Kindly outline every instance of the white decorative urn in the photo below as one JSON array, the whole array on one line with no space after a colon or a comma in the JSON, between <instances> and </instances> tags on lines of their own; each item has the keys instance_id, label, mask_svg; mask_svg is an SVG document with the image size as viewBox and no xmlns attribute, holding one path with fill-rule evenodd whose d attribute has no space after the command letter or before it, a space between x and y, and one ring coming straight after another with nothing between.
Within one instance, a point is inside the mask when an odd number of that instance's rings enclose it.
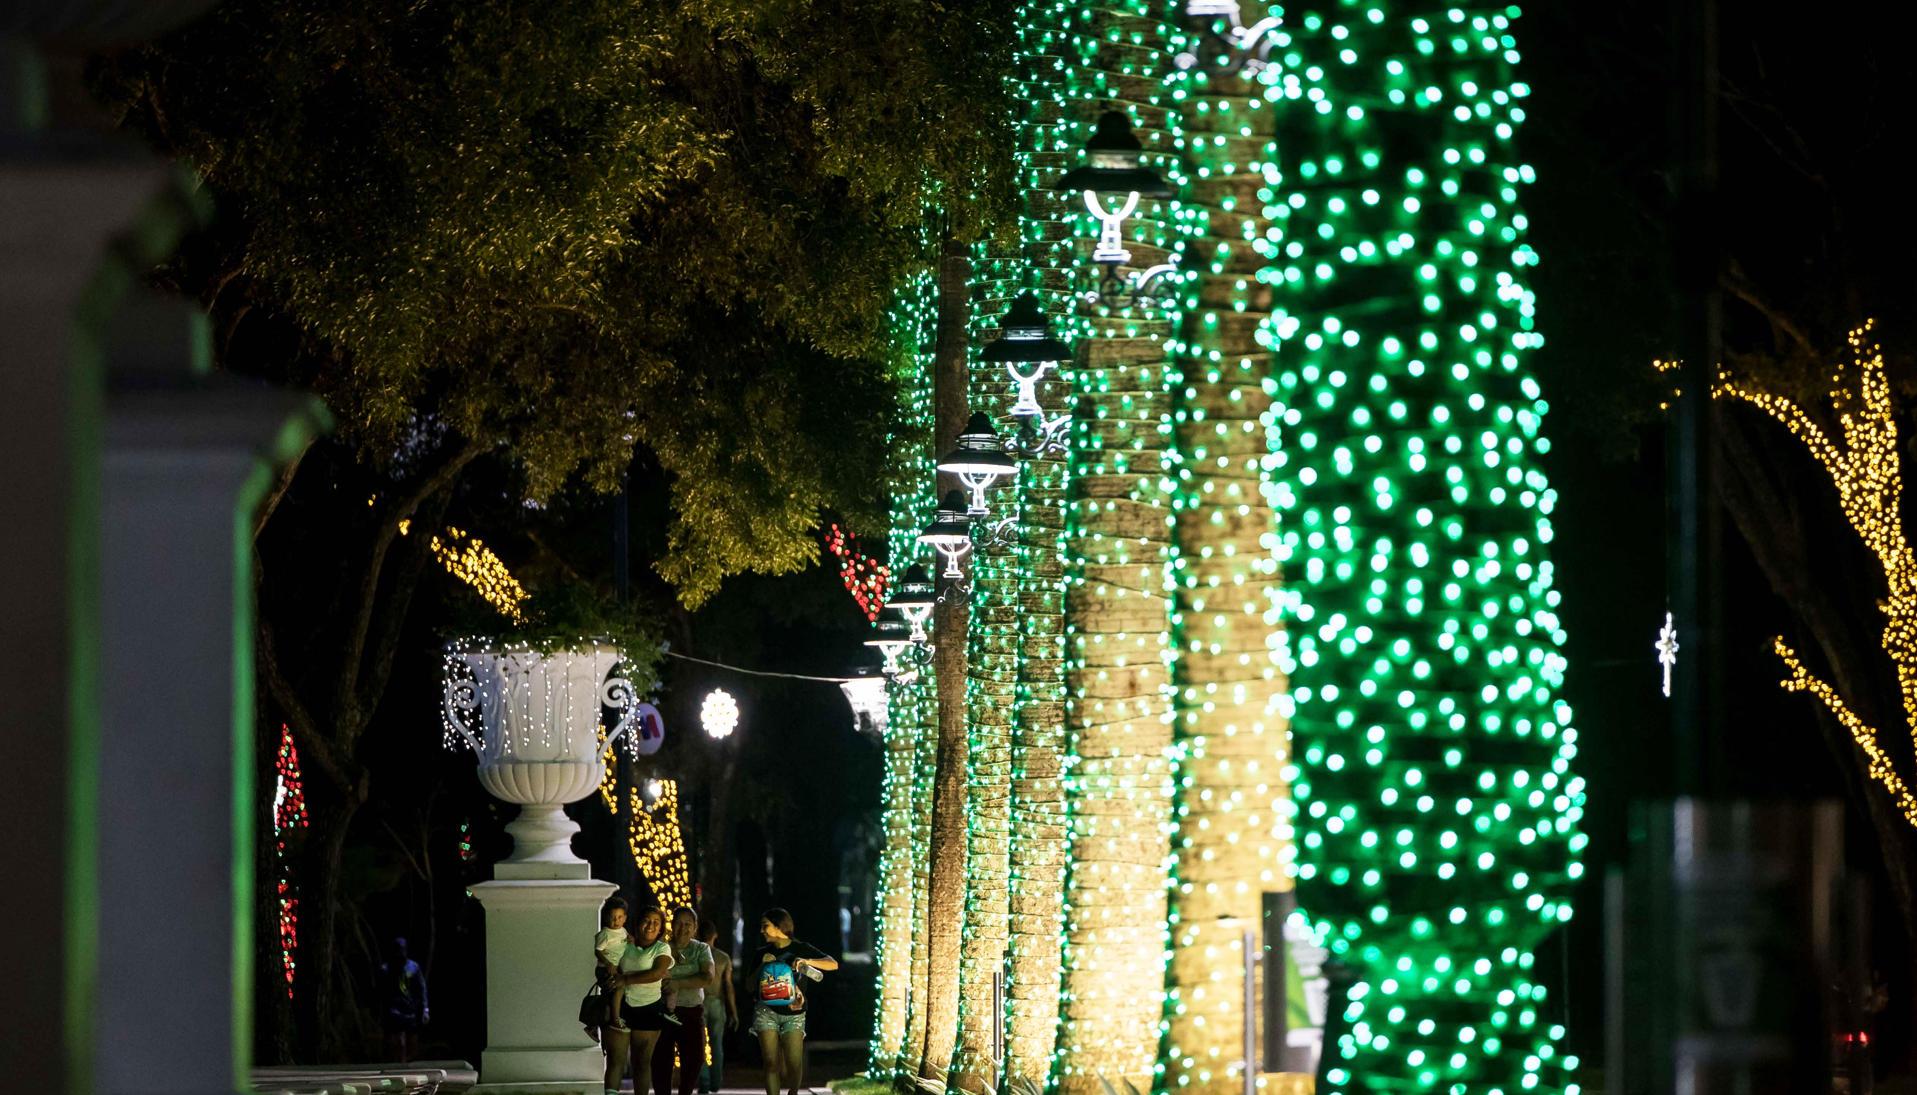
<instances>
[{"instance_id":1,"label":"white decorative urn","mask_svg":"<svg viewBox=\"0 0 1917 1095\"><path fill-rule=\"evenodd\" d=\"M492 796L522 806L519 817L506 827L515 840L512 854L498 865L496 877L565 877L574 865L584 866L569 847L579 825L564 814L563 806L590 796L603 782L605 743L632 736L629 731L638 702L629 681L613 674L622 659L617 648L590 641L572 649L544 652L525 647L452 646L447 649L443 713L448 744L469 746L478 756L478 780ZM602 733L604 708L617 711L617 721L610 733Z\"/></svg>"}]
</instances>

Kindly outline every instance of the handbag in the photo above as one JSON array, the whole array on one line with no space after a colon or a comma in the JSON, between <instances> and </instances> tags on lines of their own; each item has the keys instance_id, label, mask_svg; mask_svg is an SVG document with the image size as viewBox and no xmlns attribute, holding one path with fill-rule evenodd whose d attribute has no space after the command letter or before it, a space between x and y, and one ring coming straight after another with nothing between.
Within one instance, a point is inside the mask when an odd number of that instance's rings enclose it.
<instances>
[{"instance_id":1,"label":"handbag","mask_svg":"<svg viewBox=\"0 0 1917 1095\"><path fill-rule=\"evenodd\" d=\"M578 1016L579 1021L582 1025L595 1028L610 1025L612 1017L612 1009L615 1005L616 995L607 993L603 985L596 981L581 1000Z\"/></svg>"}]
</instances>

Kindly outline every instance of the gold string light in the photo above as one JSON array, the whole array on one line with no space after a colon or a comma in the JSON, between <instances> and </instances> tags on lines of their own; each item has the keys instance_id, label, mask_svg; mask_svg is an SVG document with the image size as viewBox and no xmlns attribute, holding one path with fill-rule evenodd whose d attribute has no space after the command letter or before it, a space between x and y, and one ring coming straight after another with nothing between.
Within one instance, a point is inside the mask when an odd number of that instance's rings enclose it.
<instances>
[{"instance_id":1,"label":"gold string light","mask_svg":"<svg viewBox=\"0 0 1917 1095\"><path fill-rule=\"evenodd\" d=\"M435 534L430 541L430 550L451 575L470 587L510 621L518 624L524 620L523 604L530 596L499 557L479 539L455 527L448 527L443 535Z\"/></svg>"},{"instance_id":2,"label":"gold string light","mask_svg":"<svg viewBox=\"0 0 1917 1095\"><path fill-rule=\"evenodd\" d=\"M1917 563L1902 526L1900 461L1894 411L1882 350L1873 337L1874 320L1848 333L1852 363L1832 367L1828 397L1838 428L1835 437L1794 402L1784 397L1755 389L1720 370L1711 392L1714 398L1744 401L1785 426L1829 475L1847 522L1878 562L1885 575L1888 596L1879 604L1886 617L1880 643L1896 669L1907 726L1917 743ZM1917 802L1879 743L1881 735L1852 712L1831 685L1813 676L1780 636L1773 647L1791 673L1781 684L1788 691L1809 693L1822 701L1848 730L1869 761L1869 774L1892 795L1907 822L1917 827Z\"/></svg>"},{"instance_id":3,"label":"gold string light","mask_svg":"<svg viewBox=\"0 0 1917 1095\"><path fill-rule=\"evenodd\" d=\"M691 887L688 863L679 820L677 780L657 779L648 782L657 792L649 806L638 789L629 790L632 821L629 836L630 851L658 904L667 910L691 906Z\"/></svg>"}]
</instances>

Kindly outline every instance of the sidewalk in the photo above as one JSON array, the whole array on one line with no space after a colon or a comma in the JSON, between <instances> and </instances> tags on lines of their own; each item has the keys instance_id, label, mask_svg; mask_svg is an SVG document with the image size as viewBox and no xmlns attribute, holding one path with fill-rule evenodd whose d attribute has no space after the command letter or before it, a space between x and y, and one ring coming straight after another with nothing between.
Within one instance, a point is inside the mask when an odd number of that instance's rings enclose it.
<instances>
[{"instance_id":1,"label":"sidewalk","mask_svg":"<svg viewBox=\"0 0 1917 1095\"><path fill-rule=\"evenodd\" d=\"M803 1083L799 1090L817 1095L828 1095L828 1083L857 1074L864 1070L869 1047L865 1042L807 1041ZM727 1056L720 1095L764 1095L763 1078L757 1046ZM629 1078L622 1090L634 1091L632 1082Z\"/></svg>"}]
</instances>

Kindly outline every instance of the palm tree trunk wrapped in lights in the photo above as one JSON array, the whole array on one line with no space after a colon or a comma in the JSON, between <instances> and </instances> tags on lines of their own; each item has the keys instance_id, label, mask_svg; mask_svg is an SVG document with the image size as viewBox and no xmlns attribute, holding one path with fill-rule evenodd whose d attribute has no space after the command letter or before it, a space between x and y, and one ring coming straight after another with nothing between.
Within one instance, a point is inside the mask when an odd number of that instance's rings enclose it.
<instances>
[{"instance_id":1,"label":"palm tree trunk wrapped in lights","mask_svg":"<svg viewBox=\"0 0 1917 1095\"><path fill-rule=\"evenodd\" d=\"M1067 786L1071 851L1065 910L1061 1019L1055 1079L1064 1095L1094 1095L1107 1082L1149 1089L1154 1071L1166 940L1166 880L1170 795L1165 650L1169 610L1163 587L1169 511L1161 477L1169 399L1164 384L1171 321L1163 311L1084 304L1080 309L1067 526L1066 661ZM1169 57L1169 29L1153 5L1127 3L1092 6L1074 27L1079 93L1066 134L1075 149L1087 140L1097 115L1114 109L1128 115L1148 154L1170 152L1173 140L1162 80ZM1134 268L1144 269L1170 258L1171 204L1146 200L1129 223L1125 241ZM1080 264L1090 267L1091 225L1078 231Z\"/></svg>"},{"instance_id":2,"label":"palm tree trunk wrapped in lights","mask_svg":"<svg viewBox=\"0 0 1917 1095\"><path fill-rule=\"evenodd\" d=\"M1060 1011L1061 945L1067 842L1064 782L1064 503L1068 464L1060 455L1027 460L1020 472L1019 572L1017 594L1020 617L1012 741L1006 999L1006 1078L1044 1084L1056 1044ZM1040 392L1039 401L1047 416L1063 413L1066 387L1061 381Z\"/></svg>"},{"instance_id":3,"label":"palm tree trunk wrapped in lights","mask_svg":"<svg viewBox=\"0 0 1917 1095\"><path fill-rule=\"evenodd\" d=\"M1570 773L1577 736L1560 693L1565 665L1550 556L1555 495L1541 469L1545 401L1526 360L1538 345L1521 192L1533 176L1513 147L1529 91L1515 76L1514 6L1471 3L1432 7L1327 0L1286 13L1289 39L1278 130L1285 175L1270 204L1284 235L1266 251L1285 309L1276 386L1283 441L1275 457L1291 630L1300 898L1354 978L1349 994L1332 1004L1350 1033L1326 1048L1325 1092L1574 1091L1575 1057L1557 1051L1564 1033L1533 963L1533 948L1572 914L1565 897L1580 872L1582 781Z\"/></svg>"},{"instance_id":4,"label":"palm tree trunk wrapped in lights","mask_svg":"<svg viewBox=\"0 0 1917 1095\"><path fill-rule=\"evenodd\" d=\"M1012 541L991 531L1000 520L1016 520L1020 509L1017 481L998 487L971 556L971 606L967 661L966 715L968 731L966 827L967 861L960 979L958 1050L952 1068L952 1086L976 1093L997 1086L997 1036L1002 1018L998 1001L1008 938L1008 884L1010 829L1011 751L1019 637L1018 560ZM972 346L979 346L981 332L995 327L1016 270L988 255L975 264ZM995 414L1009 403L1005 370L973 354L970 358L971 406Z\"/></svg>"},{"instance_id":5,"label":"palm tree trunk wrapped in lights","mask_svg":"<svg viewBox=\"0 0 1917 1095\"><path fill-rule=\"evenodd\" d=\"M1270 227L1259 192L1275 150L1273 113L1257 80L1201 62L1173 78L1183 96L1181 148L1190 174L1180 228L1185 309L1172 375L1172 448L1167 465L1174 518L1169 572L1175 781L1171 937L1159 1091L1219 1095L1244 1091L1243 1064L1248 1022L1256 1035L1258 1016L1246 1014L1245 978L1258 972L1245 962L1244 932L1259 930L1264 891L1288 889L1289 804L1282 772L1288 754L1281 702L1285 683L1277 665L1275 519L1262 488L1266 453L1272 288L1257 276L1266 263L1255 248ZM1254 24L1266 14L1259 3L1242 7L1243 23Z\"/></svg>"},{"instance_id":6,"label":"palm tree trunk wrapped in lights","mask_svg":"<svg viewBox=\"0 0 1917 1095\"><path fill-rule=\"evenodd\" d=\"M1022 461L1017 479L1016 584L1017 625L1010 754L1003 1075L1007 1086L1047 1084L1059 1031L1064 887L1068 847L1065 793L1064 558L1065 496L1069 465L1061 449L1045 446ZM1081 156L1066 114L1084 111L1067 97L1065 53L1070 52L1072 8L1030 3L1020 19L1017 66L1022 117L1018 140L1025 202L1013 255L1016 283L1034 292L1053 330L1069 329L1080 273L1072 241L1078 195L1054 188L1057 178ZM1070 377L1054 372L1033 389L1039 412L1026 443L1036 441L1044 423L1066 418L1072 405ZM1069 360L1056 365L1069 373Z\"/></svg>"},{"instance_id":7,"label":"palm tree trunk wrapped in lights","mask_svg":"<svg viewBox=\"0 0 1917 1095\"><path fill-rule=\"evenodd\" d=\"M927 991L924 996L925 1036L917 1077L946 1083L957 1048L959 980L967 867L966 781L968 749L965 701L967 648L970 604L956 582L947 587L935 614L936 736L929 787L932 791L926 910ZM966 249L948 240L939 262L937 331L934 374L936 435L942 442L962 434L968 424L967 359L970 263ZM968 553L973 539L961 492L953 489L939 507L937 522L927 526L920 542L930 542L931 533L956 534Z\"/></svg>"},{"instance_id":8,"label":"palm tree trunk wrapped in lights","mask_svg":"<svg viewBox=\"0 0 1917 1095\"><path fill-rule=\"evenodd\" d=\"M881 861L882 918L878 926L879 1013L875 1022L871 1067L875 1074L892 1074L905 1059L918 1060L909 1048L910 1014L915 980L922 972L922 956L925 850L929 832L929 794L920 794L922 767L929 763L930 716L928 710L929 674L889 683L883 827L886 842ZM930 361L933 315L933 283L929 269L901 288L893 312L891 347L900 384L900 433L892 447L895 462L888 484L891 501L889 548L891 589L895 590L916 550L915 536L933 510ZM924 1026L918 1023L921 1046Z\"/></svg>"}]
</instances>

